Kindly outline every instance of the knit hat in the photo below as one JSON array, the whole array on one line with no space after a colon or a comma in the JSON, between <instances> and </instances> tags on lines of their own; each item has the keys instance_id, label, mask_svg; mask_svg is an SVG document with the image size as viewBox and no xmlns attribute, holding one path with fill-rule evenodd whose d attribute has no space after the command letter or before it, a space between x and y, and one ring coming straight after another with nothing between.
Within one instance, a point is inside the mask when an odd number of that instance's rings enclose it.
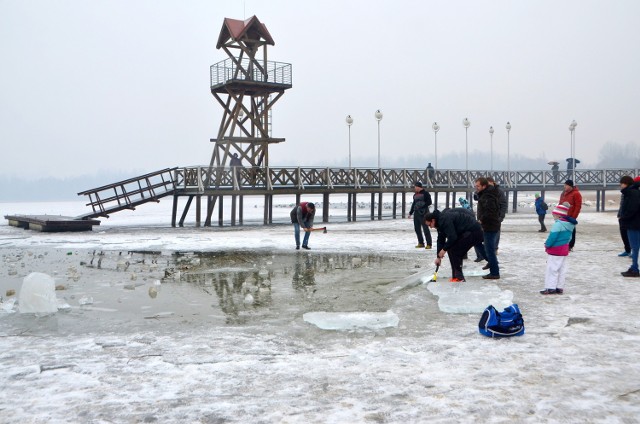
<instances>
[{"instance_id":1,"label":"knit hat","mask_svg":"<svg viewBox=\"0 0 640 424\"><path fill-rule=\"evenodd\" d=\"M414 185L416 187L423 187L423 185L420 181L416 181Z\"/></svg>"},{"instance_id":2,"label":"knit hat","mask_svg":"<svg viewBox=\"0 0 640 424\"><path fill-rule=\"evenodd\" d=\"M570 186L570 187L574 187L574 183L573 180L569 179L567 180L566 180L564 184Z\"/></svg>"},{"instance_id":3,"label":"knit hat","mask_svg":"<svg viewBox=\"0 0 640 424\"><path fill-rule=\"evenodd\" d=\"M307 204L307 208L314 209L315 209L315 204L310 202L308 203Z\"/></svg>"},{"instance_id":4,"label":"knit hat","mask_svg":"<svg viewBox=\"0 0 640 424\"><path fill-rule=\"evenodd\" d=\"M640 176L638 176L634 178L634 182L640 182Z\"/></svg>"},{"instance_id":5,"label":"knit hat","mask_svg":"<svg viewBox=\"0 0 640 424\"><path fill-rule=\"evenodd\" d=\"M563 205L565 204L560 204L556 206L552 212L552 214L562 216L567 216L569 208L570 207Z\"/></svg>"},{"instance_id":6,"label":"knit hat","mask_svg":"<svg viewBox=\"0 0 640 424\"><path fill-rule=\"evenodd\" d=\"M539 193L535 193L535 198L537 198L541 197Z\"/></svg>"}]
</instances>

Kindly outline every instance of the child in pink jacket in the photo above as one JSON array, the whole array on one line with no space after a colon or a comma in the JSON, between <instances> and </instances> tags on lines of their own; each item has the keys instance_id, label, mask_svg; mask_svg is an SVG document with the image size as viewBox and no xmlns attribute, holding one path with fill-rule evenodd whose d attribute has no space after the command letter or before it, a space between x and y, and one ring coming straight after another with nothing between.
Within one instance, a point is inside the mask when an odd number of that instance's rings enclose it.
<instances>
[{"instance_id":1,"label":"child in pink jacket","mask_svg":"<svg viewBox=\"0 0 640 424\"><path fill-rule=\"evenodd\" d=\"M574 229L577 224L575 219L567 215L570 205L566 202L557 206L552 212L553 217L555 221L545 243L545 250L548 255L545 279L545 289L539 292L544 295L557 294L563 294L564 287L567 268L567 257L569 253L569 245Z\"/></svg>"}]
</instances>

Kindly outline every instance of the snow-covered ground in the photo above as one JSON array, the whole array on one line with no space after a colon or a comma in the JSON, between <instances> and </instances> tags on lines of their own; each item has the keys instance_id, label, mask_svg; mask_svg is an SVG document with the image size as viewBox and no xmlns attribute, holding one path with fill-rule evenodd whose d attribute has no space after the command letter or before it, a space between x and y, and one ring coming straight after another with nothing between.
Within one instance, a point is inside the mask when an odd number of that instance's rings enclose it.
<instances>
[{"instance_id":1,"label":"snow-covered ground","mask_svg":"<svg viewBox=\"0 0 640 424\"><path fill-rule=\"evenodd\" d=\"M189 423L369 423L466 422L633 423L640 417L640 334L637 306L640 299L640 280L620 277L630 260L616 256L622 249L614 210L600 214L585 206L579 220L576 249L569 258L569 275L563 296L542 296L545 255L536 217L527 207L505 219L500 246L501 280L483 282L479 265L469 261L465 269L468 283L450 285L448 261L440 271L437 283L427 283L433 273L434 250L416 249L412 221L406 219L327 224L328 233L312 233L309 252L295 252L291 225L210 228L168 227L170 202L162 202L158 214L145 207L85 233L43 234L0 225L0 294L3 298L0 320L1 422L6 423L128 422ZM49 317L20 314L15 303L23 277L36 270L53 276L61 290L55 292L64 309ZM479 336L477 326L483 306L517 302L525 317L526 335L517 338L497 340ZM2 213L43 213L42 205L2 206ZM58 204L49 211L74 216L73 205ZM322 330L329 322L346 330Z\"/></svg>"}]
</instances>

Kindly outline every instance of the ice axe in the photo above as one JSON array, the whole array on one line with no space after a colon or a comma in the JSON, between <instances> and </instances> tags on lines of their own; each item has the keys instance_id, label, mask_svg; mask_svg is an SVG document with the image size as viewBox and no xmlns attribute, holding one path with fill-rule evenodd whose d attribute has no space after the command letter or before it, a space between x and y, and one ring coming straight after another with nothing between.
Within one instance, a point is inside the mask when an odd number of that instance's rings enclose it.
<instances>
[{"instance_id":1,"label":"ice axe","mask_svg":"<svg viewBox=\"0 0 640 424\"><path fill-rule=\"evenodd\" d=\"M327 227L321 227L319 228L310 228L309 231L318 231L322 230L324 232L322 233L327 233Z\"/></svg>"}]
</instances>

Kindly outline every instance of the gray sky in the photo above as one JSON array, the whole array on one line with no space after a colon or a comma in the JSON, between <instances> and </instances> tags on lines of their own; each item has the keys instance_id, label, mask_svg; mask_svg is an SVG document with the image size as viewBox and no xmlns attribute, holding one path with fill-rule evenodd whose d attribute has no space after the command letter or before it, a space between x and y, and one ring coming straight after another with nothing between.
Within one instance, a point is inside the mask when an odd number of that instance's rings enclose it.
<instances>
[{"instance_id":1,"label":"gray sky","mask_svg":"<svg viewBox=\"0 0 640 424\"><path fill-rule=\"evenodd\" d=\"M0 175L25 177L76 176L102 171L149 172L166 167L208 164L222 111L209 90L209 66L227 58L215 45L224 17L243 19L255 15L266 25L277 44L269 49L269 60L293 63L293 87L276 104L273 116L273 137L285 137L288 141L271 149L271 165L348 164L347 114L353 115L352 154L354 166L377 166L377 127L373 112L380 108L385 115L381 123L382 167L407 157L423 156L433 161L434 137L430 124L439 122L438 156L465 151L465 133L461 120L468 116L469 167L474 168L474 151L490 149L489 126L494 126L494 156L507 155L506 121L511 121L510 154L565 161L570 152L569 123L576 119L576 156L586 165L595 162L604 143L639 143L637 114L640 109L640 3L636 0L600 1L427 0L374 2L370 1L162 1L0 0L0 137L3 146L0 158Z\"/></svg>"}]
</instances>

